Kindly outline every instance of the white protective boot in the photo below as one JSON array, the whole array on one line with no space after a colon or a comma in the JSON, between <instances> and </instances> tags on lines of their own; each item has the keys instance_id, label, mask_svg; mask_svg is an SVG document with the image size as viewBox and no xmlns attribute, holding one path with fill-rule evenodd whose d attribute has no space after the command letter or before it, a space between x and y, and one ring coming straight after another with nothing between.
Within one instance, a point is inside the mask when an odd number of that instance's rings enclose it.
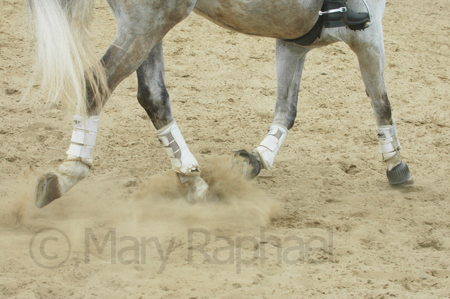
<instances>
[{"instance_id":1,"label":"white protective boot","mask_svg":"<svg viewBox=\"0 0 450 299\"><path fill-rule=\"evenodd\" d=\"M400 153L401 147L398 138L394 120L392 120L392 125L382 126L378 126L377 133L380 141L379 146L379 151L382 155L384 161L387 167L387 171L386 173L390 184L400 186L410 186L414 184L408 165L402 161Z\"/></svg>"},{"instance_id":2,"label":"white protective boot","mask_svg":"<svg viewBox=\"0 0 450 299\"><path fill-rule=\"evenodd\" d=\"M378 126L377 133L380 141L379 146L379 153L382 154L383 160L386 164L388 168L388 171L392 170L393 168L401 163L400 151L401 147L398 138L394 120L392 120L393 125L382 126Z\"/></svg>"},{"instance_id":3,"label":"white protective boot","mask_svg":"<svg viewBox=\"0 0 450 299\"><path fill-rule=\"evenodd\" d=\"M56 171L42 175L38 180L36 188L35 201L37 207L41 208L68 192L73 186L86 177L93 162L93 154L100 118L100 116L94 116L84 119L80 116L74 115L74 128L69 149L66 153L67 157L66 161L60 165Z\"/></svg>"},{"instance_id":4,"label":"white protective boot","mask_svg":"<svg viewBox=\"0 0 450 299\"><path fill-rule=\"evenodd\" d=\"M288 129L280 124L273 124L270 129L265 138L261 143L255 150L258 155L259 155L260 161L264 169L270 170L273 165L276 155L280 148L288 133Z\"/></svg>"},{"instance_id":5,"label":"white protective boot","mask_svg":"<svg viewBox=\"0 0 450 299\"><path fill-rule=\"evenodd\" d=\"M198 162L190 151L183 137L179 128L174 119L171 123L157 131L159 139L165 148L171 162L173 170L177 173L182 183L189 185L188 201L193 202L208 202L212 203L218 201L218 198L209 191L209 187L205 181L200 176L201 171Z\"/></svg>"}]
</instances>

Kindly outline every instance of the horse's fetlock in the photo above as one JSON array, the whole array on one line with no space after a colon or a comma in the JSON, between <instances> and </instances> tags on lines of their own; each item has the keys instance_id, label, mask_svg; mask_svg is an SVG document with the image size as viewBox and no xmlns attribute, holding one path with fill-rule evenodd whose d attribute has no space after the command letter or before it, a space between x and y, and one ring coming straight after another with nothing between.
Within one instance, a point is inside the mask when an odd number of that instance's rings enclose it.
<instances>
[{"instance_id":1,"label":"horse's fetlock","mask_svg":"<svg viewBox=\"0 0 450 299\"><path fill-rule=\"evenodd\" d=\"M80 181L86 178L89 172L90 167L81 161L66 161L59 166L58 171L55 172L55 175L57 175L62 195L66 193L76 184Z\"/></svg>"},{"instance_id":2,"label":"horse's fetlock","mask_svg":"<svg viewBox=\"0 0 450 299\"><path fill-rule=\"evenodd\" d=\"M200 168L198 162L190 151L174 119L170 124L164 127L159 130L157 130L157 134L161 143L163 144L169 157L174 171L180 174L187 176L196 176L200 174Z\"/></svg>"},{"instance_id":3,"label":"horse's fetlock","mask_svg":"<svg viewBox=\"0 0 450 299\"><path fill-rule=\"evenodd\" d=\"M76 178L78 182L79 181L87 177L88 173L89 173L90 167L83 162L81 161L66 161L59 166L58 171L61 174L67 177L71 177Z\"/></svg>"},{"instance_id":4,"label":"horse's fetlock","mask_svg":"<svg viewBox=\"0 0 450 299\"><path fill-rule=\"evenodd\" d=\"M389 170L401 163L400 152L401 147L398 139L395 122L392 118L392 125L378 126L377 134L379 139L379 153L382 154L383 160L387 165Z\"/></svg>"},{"instance_id":5,"label":"horse's fetlock","mask_svg":"<svg viewBox=\"0 0 450 299\"><path fill-rule=\"evenodd\" d=\"M263 167L268 170L270 170L274 162L275 157L288 133L288 129L281 125L277 124L273 124L270 129L265 138L261 143L255 150L258 154Z\"/></svg>"}]
</instances>

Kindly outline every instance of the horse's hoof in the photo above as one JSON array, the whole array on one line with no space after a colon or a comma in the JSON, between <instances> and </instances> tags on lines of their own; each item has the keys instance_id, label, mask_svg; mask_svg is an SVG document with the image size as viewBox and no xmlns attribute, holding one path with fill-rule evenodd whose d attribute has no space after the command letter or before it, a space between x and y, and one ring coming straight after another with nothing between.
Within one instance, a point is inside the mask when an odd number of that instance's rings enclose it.
<instances>
[{"instance_id":1,"label":"horse's hoof","mask_svg":"<svg viewBox=\"0 0 450 299\"><path fill-rule=\"evenodd\" d=\"M36 187L35 198L35 203L38 208L42 208L44 207L56 199L62 196L60 189L59 182L57 175L53 173L48 173L43 175L38 179Z\"/></svg>"},{"instance_id":2,"label":"horse's hoof","mask_svg":"<svg viewBox=\"0 0 450 299\"><path fill-rule=\"evenodd\" d=\"M238 169L242 174L245 178L250 180L256 177L260 173L261 169L261 163L256 156L250 153L245 150L240 150L235 152L234 157L230 165L230 169Z\"/></svg>"},{"instance_id":3,"label":"horse's hoof","mask_svg":"<svg viewBox=\"0 0 450 299\"><path fill-rule=\"evenodd\" d=\"M218 196L212 191L208 189L203 198L202 202L206 203L207 204L216 204L220 202L220 200Z\"/></svg>"},{"instance_id":4,"label":"horse's hoof","mask_svg":"<svg viewBox=\"0 0 450 299\"><path fill-rule=\"evenodd\" d=\"M220 200L217 195L213 192L207 186L207 189L201 189L203 188L198 189L192 188L188 194L187 198L189 203L195 204L199 203L206 204L214 204L219 202Z\"/></svg>"},{"instance_id":5,"label":"horse's hoof","mask_svg":"<svg viewBox=\"0 0 450 299\"><path fill-rule=\"evenodd\" d=\"M399 165L395 166L391 171L387 170L387 176L390 184L394 186L411 186L414 184L414 180L412 179L411 174L407 165L407 164L402 161Z\"/></svg>"},{"instance_id":6,"label":"horse's hoof","mask_svg":"<svg viewBox=\"0 0 450 299\"><path fill-rule=\"evenodd\" d=\"M199 176L180 176L181 181L189 186L189 190L187 196L187 201L193 204L200 203L213 204L220 201L216 194L210 190L210 188L206 182Z\"/></svg>"}]
</instances>

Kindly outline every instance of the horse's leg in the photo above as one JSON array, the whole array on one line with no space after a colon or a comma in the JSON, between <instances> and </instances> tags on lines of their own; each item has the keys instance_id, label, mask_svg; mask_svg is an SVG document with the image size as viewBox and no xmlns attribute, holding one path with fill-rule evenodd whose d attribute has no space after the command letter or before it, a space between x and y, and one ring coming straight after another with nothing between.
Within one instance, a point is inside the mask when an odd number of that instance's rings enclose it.
<instances>
[{"instance_id":1,"label":"horse's leg","mask_svg":"<svg viewBox=\"0 0 450 299\"><path fill-rule=\"evenodd\" d=\"M178 175L182 183L186 184L190 187L188 196L188 200L192 202L197 201L213 201L217 200L211 192L208 192L208 186L204 180L200 177L200 168L197 161L190 151L172 115L169 95L165 86L164 73L164 63L162 42L159 42L152 50L147 58L137 70L138 84L138 93L137 97L140 104L146 111L157 131L157 135L165 148L170 159L173 169Z\"/></svg>"},{"instance_id":2,"label":"horse's leg","mask_svg":"<svg viewBox=\"0 0 450 299\"><path fill-rule=\"evenodd\" d=\"M100 112L108 97L122 80L126 78L140 66L149 54L151 50L164 36L172 27L189 15L196 0L184 0L152 1L142 1L108 0L110 5L118 21L118 32L114 41L102 59L106 75L108 90L104 92L103 101L99 104L91 98L94 94L88 90L87 94L90 105L87 109L88 115L86 119L75 115L75 124L70 147L67 153L67 160L55 171L43 175L38 179L35 198L36 205L41 208L68 192L75 184L86 177L92 164L95 139L100 116Z\"/></svg>"},{"instance_id":3,"label":"horse's leg","mask_svg":"<svg viewBox=\"0 0 450 299\"><path fill-rule=\"evenodd\" d=\"M390 184L395 185L412 185L413 181L407 165L402 161L400 153L400 144L397 135L395 123L393 118L384 80L384 65L385 59L383 35L381 20L376 20L374 25L365 31L351 33L345 40L356 54L358 58L361 72L366 88L367 95L371 98L373 110L378 129L377 132L379 139L379 150L387 167L387 174Z\"/></svg>"},{"instance_id":4,"label":"horse's leg","mask_svg":"<svg viewBox=\"0 0 450 299\"><path fill-rule=\"evenodd\" d=\"M243 175L250 179L258 175L259 171L258 167L270 170L274 163L275 157L288 133L288 130L292 128L297 112L297 105L299 89L306 55L309 50L292 43L277 39L276 42L276 62L277 84L277 99L275 109L275 117L267 135L257 148L251 154L241 151L235 154L244 158L244 164ZM250 169L246 169L250 165L254 166ZM260 162L255 162L255 156L258 161Z\"/></svg>"}]
</instances>

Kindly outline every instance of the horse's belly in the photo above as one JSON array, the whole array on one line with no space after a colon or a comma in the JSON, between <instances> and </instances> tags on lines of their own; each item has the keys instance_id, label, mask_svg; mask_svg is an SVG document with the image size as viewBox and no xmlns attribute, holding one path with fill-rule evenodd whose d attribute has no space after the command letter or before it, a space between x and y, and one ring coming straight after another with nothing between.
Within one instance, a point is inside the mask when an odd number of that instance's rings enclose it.
<instances>
[{"instance_id":1,"label":"horse's belly","mask_svg":"<svg viewBox=\"0 0 450 299\"><path fill-rule=\"evenodd\" d=\"M286 39L297 38L307 33L314 25L318 18L318 13L323 1L311 0L198 0L195 8L195 12L226 28L232 29L243 33L262 36Z\"/></svg>"}]
</instances>

